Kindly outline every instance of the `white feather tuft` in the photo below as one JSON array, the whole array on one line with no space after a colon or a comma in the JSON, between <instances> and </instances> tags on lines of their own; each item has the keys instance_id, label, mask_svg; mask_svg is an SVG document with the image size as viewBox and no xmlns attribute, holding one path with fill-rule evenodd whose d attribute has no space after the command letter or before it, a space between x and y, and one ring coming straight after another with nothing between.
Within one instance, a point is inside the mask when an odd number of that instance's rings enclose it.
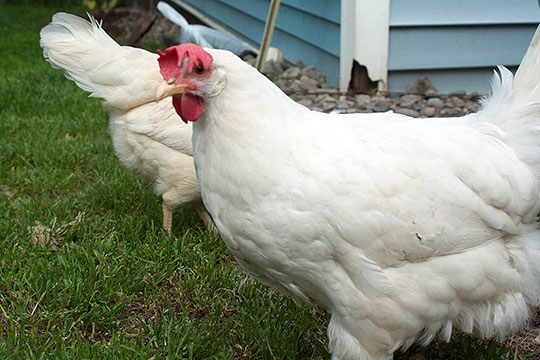
<instances>
[{"instance_id":1,"label":"white feather tuft","mask_svg":"<svg viewBox=\"0 0 540 360\"><path fill-rule=\"evenodd\" d=\"M52 17L52 22L41 30L40 44L43 49L43 55L53 68L64 70L65 76L76 83L83 90L90 92L90 96L104 99L107 105L114 108L125 110L155 100L155 91L161 80L157 60L157 55L140 49L119 46L102 28L101 24L90 15L88 20L66 13L57 13Z\"/></svg>"},{"instance_id":2,"label":"white feather tuft","mask_svg":"<svg viewBox=\"0 0 540 360\"><path fill-rule=\"evenodd\" d=\"M491 82L492 88L492 94L482 100L483 109L474 118L479 122L492 122L502 130L502 140L513 149L520 159L530 166L537 178L540 178L540 30L537 29L530 46L515 76L503 66L498 67L499 73L495 72Z\"/></svg>"}]
</instances>

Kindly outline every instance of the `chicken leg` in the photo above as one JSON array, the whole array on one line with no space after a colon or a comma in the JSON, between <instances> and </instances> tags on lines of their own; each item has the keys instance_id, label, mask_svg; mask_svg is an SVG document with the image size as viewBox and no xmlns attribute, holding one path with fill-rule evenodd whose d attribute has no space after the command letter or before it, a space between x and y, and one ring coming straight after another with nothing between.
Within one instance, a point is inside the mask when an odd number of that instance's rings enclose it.
<instances>
[{"instance_id":1,"label":"chicken leg","mask_svg":"<svg viewBox=\"0 0 540 360\"><path fill-rule=\"evenodd\" d=\"M173 211L168 208L165 203L162 204L163 214L163 228L167 231L169 235L171 235L172 221L172 219Z\"/></svg>"},{"instance_id":2,"label":"chicken leg","mask_svg":"<svg viewBox=\"0 0 540 360\"><path fill-rule=\"evenodd\" d=\"M196 212L207 228L209 230L213 233L218 233L217 229L214 224L212 219L206 209L202 201L193 204L193 206Z\"/></svg>"},{"instance_id":3,"label":"chicken leg","mask_svg":"<svg viewBox=\"0 0 540 360\"><path fill-rule=\"evenodd\" d=\"M215 226L202 201L193 204L193 207L207 229L214 233L217 233L217 230ZM162 206L163 212L163 228L167 231L169 235L171 235L173 210L170 210L163 202Z\"/></svg>"}]
</instances>

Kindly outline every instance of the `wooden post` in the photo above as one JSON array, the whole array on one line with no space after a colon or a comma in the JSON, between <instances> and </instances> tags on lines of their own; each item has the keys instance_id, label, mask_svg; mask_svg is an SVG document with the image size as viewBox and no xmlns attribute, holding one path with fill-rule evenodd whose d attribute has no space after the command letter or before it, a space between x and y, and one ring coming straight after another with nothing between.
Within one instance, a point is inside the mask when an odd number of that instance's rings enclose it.
<instances>
[{"instance_id":1,"label":"wooden post","mask_svg":"<svg viewBox=\"0 0 540 360\"><path fill-rule=\"evenodd\" d=\"M267 52L270 45L280 4L280 0L271 0L271 2L268 14L264 32L258 56L256 62L256 68L262 72L264 65Z\"/></svg>"}]
</instances>

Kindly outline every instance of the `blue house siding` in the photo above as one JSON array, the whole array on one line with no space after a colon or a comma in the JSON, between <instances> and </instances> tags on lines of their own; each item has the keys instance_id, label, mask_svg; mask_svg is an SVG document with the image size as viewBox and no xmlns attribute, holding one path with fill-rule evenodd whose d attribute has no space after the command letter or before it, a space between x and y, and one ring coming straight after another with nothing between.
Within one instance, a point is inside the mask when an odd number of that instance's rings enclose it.
<instances>
[{"instance_id":1,"label":"blue house siding","mask_svg":"<svg viewBox=\"0 0 540 360\"><path fill-rule=\"evenodd\" d=\"M490 81L495 65L504 65L514 70L519 64L533 35L540 18L540 11L536 0L501 0L479 1L457 0L390 0L390 25L388 71L388 91L405 91L420 76L427 76L431 83L443 94L457 90L474 91L486 94L489 90Z\"/></svg>"},{"instance_id":2,"label":"blue house siding","mask_svg":"<svg viewBox=\"0 0 540 360\"><path fill-rule=\"evenodd\" d=\"M538 23L539 11L537 1L532 0L414 0L391 0L391 7L390 20L391 26L415 26L450 25L454 26L460 25L511 24Z\"/></svg>"},{"instance_id":3,"label":"blue house siding","mask_svg":"<svg viewBox=\"0 0 540 360\"><path fill-rule=\"evenodd\" d=\"M507 26L461 26L448 28L440 27L423 27L414 29L401 27L391 28L390 34L388 68L390 70L441 69L472 68L491 66L496 64L507 65L515 65L519 64L535 31L536 25L509 25Z\"/></svg>"},{"instance_id":4,"label":"blue house siding","mask_svg":"<svg viewBox=\"0 0 540 360\"><path fill-rule=\"evenodd\" d=\"M490 91L490 82L493 77L495 66L485 68L463 69L418 70L409 71L389 72L389 91L394 92L404 92L410 87L415 84L416 80L421 77L427 77L431 84L435 86L441 94L448 94L457 91L465 91L469 93L473 91L483 94L488 94ZM518 68L510 65L509 69L513 72Z\"/></svg>"},{"instance_id":5,"label":"blue house siding","mask_svg":"<svg viewBox=\"0 0 540 360\"><path fill-rule=\"evenodd\" d=\"M339 70L340 23L341 2L337 0L282 0L277 19L271 46L279 48L287 60L293 63L301 59L306 65L314 64L317 70L326 73L328 82L334 86L338 86ZM186 3L199 11L209 18L251 43L257 48L260 44L269 7L271 0L182 0Z\"/></svg>"},{"instance_id":6,"label":"blue house siding","mask_svg":"<svg viewBox=\"0 0 540 360\"><path fill-rule=\"evenodd\" d=\"M513 69L518 65L540 20L540 10L536 0L390 0L390 16L388 68L388 90L401 92L413 85L418 77L427 76L433 85L443 94L458 90L488 92L493 69L500 64ZM337 87L339 79L341 0L282 0L271 45L282 50L286 59L294 64L298 59L307 64L315 64L317 70L326 73L328 83ZM269 6L271 0L181 0L209 18L257 47L260 45Z\"/></svg>"}]
</instances>

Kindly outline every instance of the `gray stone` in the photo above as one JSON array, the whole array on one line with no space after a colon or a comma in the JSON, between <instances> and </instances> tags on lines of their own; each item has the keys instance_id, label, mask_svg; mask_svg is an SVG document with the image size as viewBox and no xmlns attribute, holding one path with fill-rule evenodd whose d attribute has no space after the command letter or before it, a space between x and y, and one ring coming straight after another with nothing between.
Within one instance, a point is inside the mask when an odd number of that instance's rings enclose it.
<instances>
[{"instance_id":1,"label":"gray stone","mask_svg":"<svg viewBox=\"0 0 540 360\"><path fill-rule=\"evenodd\" d=\"M440 98L436 97L432 97L427 100L427 105L430 106L437 108L441 108L443 106L443 102Z\"/></svg>"},{"instance_id":2,"label":"gray stone","mask_svg":"<svg viewBox=\"0 0 540 360\"><path fill-rule=\"evenodd\" d=\"M315 100L316 103L335 102L337 102L335 98L328 94L320 94Z\"/></svg>"},{"instance_id":3,"label":"gray stone","mask_svg":"<svg viewBox=\"0 0 540 360\"><path fill-rule=\"evenodd\" d=\"M423 99L420 101L415 103L410 107L413 109L417 111L421 111L426 105L427 101Z\"/></svg>"},{"instance_id":4,"label":"gray stone","mask_svg":"<svg viewBox=\"0 0 540 360\"><path fill-rule=\"evenodd\" d=\"M451 95L450 100L456 107L461 107L465 106L465 101L460 97L456 96L452 96Z\"/></svg>"},{"instance_id":5,"label":"gray stone","mask_svg":"<svg viewBox=\"0 0 540 360\"><path fill-rule=\"evenodd\" d=\"M462 115L462 111L460 109L456 108L444 108L440 111L440 115L444 117L453 117L460 116Z\"/></svg>"},{"instance_id":6,"label":"gray stone","mask_svg":"<svg viewBox=\"0 0 540 360\"><path fill-rule=\"evenodd\" d=\"M322 101L328 94L321 94L317 96L314 101L316 103L321 103Z\"/></svg>"},{"instance_id":7,"label":"gray stone","mask_svg":"<svg viewBox=\"0 0 540 360\"><path fill-rule=\"evenodd\" d=\"M297 79L296 79L289 85L290 90L294 92L303 91L303 89L301 81Z\"/></svg>"},{"instance_id":8,"label":"gray stone","mask_svg":"<svg viewBox=\"0 0 540 360\"><path fill-rule=\"evenodd\" d=\"M366 109L368 104L371 102L371 96L370 96L366 94L360 94L356 96L355 101L357 107L361 109Z\"/></svg>"},{"instance_id":9,"label":"gray stone","mask_svg":"<svg viewBox=\"0 0 540 360\"><path fill-rule=\"evenodd\" d=\"M304 99L305 98L301 95L303 94L291 94L289 97L296 102L298 102Z\"/></svg>"},{"instance_id":10,"label":"gray stone","mask_svg":"<svg viewBox=\"0 0 540 360\"><path fill-rule=\"evenodd\" d=\"M370 108L375 112L385 112L389 110L390 110L390 105L387 103L376 103Z\"/></svg>"},{"instance_id":11,"label":"gray stone","mask_svg":"<svg viewBox=\"0 0 540 360\"><path fill-rule=\"evenodd\" d=\"M470 100L466 102L466 107L471 110L473 111L477 111L481 106L478 102L472 101L471 102Z\"/></svg>"},{"instance_id":12,"label":"gray stone","mask_svg":"<svg viewBox=\"0 0 540 360\"><path fill-rule=\"evenodd\" d=\"M392 100L379 95L372 97L372 101L373 105L372 110L376 112L385 112L391 109L390 108L390 107Z\"/></svg>"},{"instance_id":13,"label":"gray stone","mask_svg":"<svg viewBox=\"0 0 540 360\"><path fill-rule=\"evenodd\" d=\"M301 88L308 91L314 89L318 87L318 82L315 80L305 75L302 75L299 81L300 81L300 84Z\"/></svg>"},{"instance_id":14,"label":"gray stone","mask_svg":"<svg viewBox=\"0 0 540 360\"><path fill-rule=\"evenodd\" d=\"M289 84L289 83L286 79L282 78L278 78L274 80L274 82L279 88L284 89L288 88Z\"/></svg>"},{"instance_id":15,"label":"gray stone","mask_svg":"<svg viewBox=\"0 0 540 360\"><path fill-rule=\"evenodd\" d=\"M327 111L336 109L337 107L337 100L333 97L327 94L322 94L317 97L317 98L314 104L314 106L316 106L327 112Z\"/></svg>"},{"instance_id":16,"label":"gray stone","mask_svg":"<svg viewBox=\"0 0 540 360\"><path fill-rule=\"evenodd\" d=\"M315 68L315 65L311 65L307 66L302 69L301 68L301 73L304 74L312 72L314 72Z\"/></svg>"},{"instance_id":17,"label":"gray stone","mask_svg":"<svg viewBox=\"0 0 540 360\"><path fill-rule=\"evenodd\" d=\"M419 117L420 115L420 113L419 112L409 108L397 107L394 110L395 113L397 113L413 117Z\"/></svg>"},{"instance_id":18,"label":"gray stone","mask_svg":"<svg viewBox=\"0 0 540 360\"><path fill-rule=\"evenodd\" d=\"M337 103L335 102L325 102L321 104L322 106L323 111L328 111L333 110L337 108Z\"/></svg>"},{"instance_id":19,"label":"gray stone","mask_svg":"<svg viewBox=\"0 0 540 360\"><path fill-rule=\"evenodd\" d=\"M309 108L313 105L313 102L311 100L307 99L302 99L298 101L298 103L303 105Z\"/></svg>"},{"instance_id":20,"label":"gray stone","mask_svg":"<svg viewBox=\"0 0 540 360\"><path fill-rule=\"evenodd\" d=\"M285 79L295 79L299 77L300 75L301 70L299 68L295 67L290 67L281 74L281 77Z\"/></svg>"},{"instance_id":21,"label":"gray stone","mask_svg":"<svg viewBox=\"0 0 540 360\"><path fill-rule=\"evenodd\" d=\"M450 101L450 99L446 99L445 104L444 102L444 107L450 108L454 108L456 107L454 103L455 102Z\"/></svg>"},{"instance_id":22,"label":"gray stone","mask_svg":"<svg viewBox=\"0 0 540 360\"><path fill-rule=\"evenodd\" d=\"M372 99L371 99L373 103L386 103L388 104L392 102L392 99L385 97L379 94L378 94L374 96L373 95Z\"/></svg>"},{"instance_id":23,"label":"gray stone","mask_svg":"<svg viewBox=\"0 0 540 360\"><path fill-rule=\"evenodd\" d=\"M422 97L418 95L409 94L401 96L400 101L400 105L403 107L410 107L414 104L422 100Z\"/></svg>"},{"instance_id":24,"label":"gray stone","mask_svg":"<svg viewBox=\"0 0 540 360\"><path fill-rule=\"evenodd\" d=\"M355 104L354 103L354 102L348 100L347 96L343 96L345 95L341 96L340 97L337 106L340 109L344 109L344 110L348 109Z\"/></svg>"},{"instance_id":25,"label":"gray stone","mask_svg":"<svg viewBox=\"0 0 540 360\"><path fill-rule=\"evenodd\" d=\"M325 83L326 78L324 73L318 72L314 72L312 78L316 80L322 85L324 83Z\"/></svg>"}]
</instances>

